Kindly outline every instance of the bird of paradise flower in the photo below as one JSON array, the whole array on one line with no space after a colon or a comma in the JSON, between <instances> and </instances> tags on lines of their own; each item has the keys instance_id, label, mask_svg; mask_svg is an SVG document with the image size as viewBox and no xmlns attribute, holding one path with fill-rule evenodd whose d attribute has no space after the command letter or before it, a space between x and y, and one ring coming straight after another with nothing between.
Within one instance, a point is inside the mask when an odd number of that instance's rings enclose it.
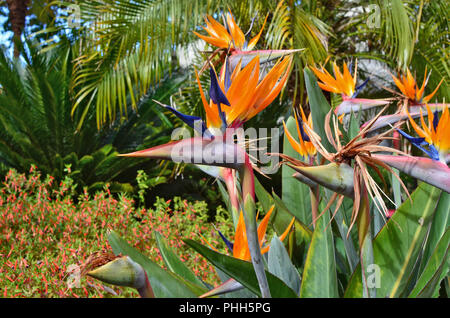
<instances>
[{"instance_id":1,"label":"bird of paradise flower","mask_svg":"<svg viewBox=\"0 0 450 318\"><path fill-rule=\"evenodd\" d=\"M424 114L420 111L420 119L421 125L416 123L409 112L407 112L411 126L420 137L414 137L397 128L399 133L416 147L422 151L430 157L397 156L377 154L373 157L415 178L428 183L445 191L450 193L450 168L446 165L449 160L450 144L450 113L448 107L444 107L440 119L437 110L433 113L430 107L426 105L428 120L428 124L425 123Z\"/></svg>"},{"instance_id":2,"label":"bird of paradise flower","mask_svg":"<svg viewBox=\"0 0 450 318\"><path fill-rule=\"evenodd\" d=\"M338 94L341 94L343 102L335 108L335 112L338 116L349 113L368 109L377 106L385 105L390 103L390 100L386 99L370 99L356 98L369 81L369 79L367 79L362 83L356 87L357 79L357 71L358 63L356 59L353 75L352 75L346 62L343 63L342 72L334 61L332 65L333 67L334 77L322 66L320 68L316 67L311 68L314 73L318 78L318 86L324 90Z\"/></svg>"},{"instance_id":3,"label":"bird of paradise flower","mask_svg":"<svg viewBox=\"0 0 450 318\"><path fill-rule=\"evenodd\" d=\"M244 219L242 211L241 211L238 224L235 232L234 243L230 242L219 230L219 234L225 243L234 258L246 261L250 261L250 251L248 247L248 244ZM259 224L257 232L258 234L258 239L261 249L261 253L264 254L268 252L270 248L269 244L264 246L265 238L269 221L275 206L273 204ZM229 279L222 284L202 295L199 297L202 298L209 297L238 290L244 287L233 279ZM280 241L283 241L289 233L294 223L295 219L293 217L290 223L285 230L279 237ZM218 252L216 248L209 243L205 238L203 238L208 245L215 251Z\"/></svg>"},{"instance_id":4,"label":"bird of paradise flower","mask_svg":"<svg viewBox=\"0 0 450 318\"><path fill-rule=\"evenodd\" d=\"M214 65L227 59L231 69L234 70L237 65L245 66L258 55L261 64L279 59L283 55L289 54L300 51L302 49L288 50L253 50L261 36L268 17L267 14L262 27L256 36L250 39L248 37L256 17L252 20L252 24L249 31L245 34L237 24L231 12L221 15L224 21L223 25L216 21L212 16L208 15L205 18L206 27L202 27L209 35L203 35L194 31L194 34L211 45L217 48L208 58L203 67L201 68L200 73L207 69L208 66L215 56L219 55L220 59L216 61Z\"/></svg>"},{"instance_id":5,"label":"bird of paradise flower","mask_svg":"<svg viewBox=\"0 0 450 318\"><path fill-rule=\"evenodd\" d=\"M239 202L234 180L228 183L234 190L229 193L236 196L234 211L238 211L243 207L249 248L253 265L263 295L267 297L270 295L262 261L261 252L257 234L254 202L255 196L253 167L247 154L243 148L228 138L228 134L232 133L234 128L242 126L244 122L252 117L269 105L278 94L286 81L291 63L291 57L287 56L280 61L260 80L259 67L259 56L252 62L244 68L236 68L231 72L227 72L226 66L219 79L213 68L210 68L211 85L209 91L210 103L206 102L202 87L199 85L206 114L206 123L199 117L186 115L167 105L163 105L188 125L200 133L199 137L184 139L148 149L121 155L131 157L147 157L157 159L173 160L173 149L183 149L178 154L177 159L186 162L195 162L199 151L203 152L206 147L210 149L206 156L200 156L199 164L214 166L237 170L242 179L241 186L241 196L243 204ZM231 157L241 159L229 161L224 158L230 158L230 153L235 155ZM233 176L232 172L223 175Z\"/></svg>"}]
</instances>

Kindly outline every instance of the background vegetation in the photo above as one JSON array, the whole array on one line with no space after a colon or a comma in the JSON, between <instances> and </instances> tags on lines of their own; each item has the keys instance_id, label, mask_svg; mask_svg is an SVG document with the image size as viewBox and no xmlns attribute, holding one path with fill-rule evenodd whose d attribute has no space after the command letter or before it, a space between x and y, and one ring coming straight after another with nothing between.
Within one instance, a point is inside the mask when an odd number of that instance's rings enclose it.
<instances>
[{"instance_id":1,"label":"background vegetation","mask_svg":"<svg viewBox=\"0 0 450 318\"><path fill-rule=\"evenodd\" d=\"M0 60L0 175L4 180L0 209L3 214L1 230L2 264L5 286L4 295L61 295L59 290L44 291L40 275L51 280L51 272L41 272L36 258L43 248L57 248L54 241L36 246L27 259L9 244L12 237L24 243L35 238L32 233L24 233L24 217L36 222L36 231L50 231L54 226L63 240L66 229L56 229L64 225L51 217L39 220L39 213L61 209L68 217L66 226L74 226L75 220L87 218L86 209L108 201L112 207L107 213L110 227L125 223L129 231L142 229L135 217L139 218L156 204L154 211L158 211L166 204L157 197L171 198L178 195L184 200L207 202L192 203L201 222L214 220L222 202L219 186L214 179L194 168L149 160L122 160L117 154L146 148L167 142L174 127L180 125L180 121L155 103L153 99L175 106L187 114L201 116L203 112L192 69L199 69L209 47L202 47L192 30L201 31L205 14L217 16L224 10L231 10L242 30L250 30L254 35L262 26L267 14L264 36L258 44L259 48L285 49L304 48L295 57L295 64L285 91L270 107L249 122L248 126L281 127L281 119L287 118L298 105L306 105L307 98L303 66L324 63L328 58L339 61L358 60L360 81L371 78L364 95L372 97L386 97L385 87L394 89L390 74L411 68L419 79L423 78L425 68L432 71L428 86L432 88L445 79L435 98L440 101L449 99L449 8L445 1L408 0L385 0L363 1L338 1L204 0L138 0L133 2L122 0L82 1L0 0L0 12L4 16ZM106 228L99 230L81 227L74 242L63 241L76 249L83 240L98 242L98 246L79 254L67 254L67 263L77 263L100 246L107 248L105 240L98 241L98 237ZM272 176L270 189L266 178L259 178L264 186L278 195L282 194L282 171ZM333 106L340 101L340 96L326 93L327 98ZM101 224L107 215L92 216L91 224ZM49 261L63 266L55 249ZM36 290L26 291L23 279L28 278ZM31 165L36 165L41 174L32 171L27 177ZM128 233L121 233L125 238L142 239ZM30 180L34 180L39 187L27 188ZM205 88L209 84L205 75L201 80ZM86 291L90 295L104 295L93 290ZM190 225L181 232L189 237ZM11 209L18 209L12 218L8 217ZM183 209L179 200L174 210ZM20 275L24 265L30 271ZM10 193L11 187L19 187Z\"/></svg>"}]
</instances>

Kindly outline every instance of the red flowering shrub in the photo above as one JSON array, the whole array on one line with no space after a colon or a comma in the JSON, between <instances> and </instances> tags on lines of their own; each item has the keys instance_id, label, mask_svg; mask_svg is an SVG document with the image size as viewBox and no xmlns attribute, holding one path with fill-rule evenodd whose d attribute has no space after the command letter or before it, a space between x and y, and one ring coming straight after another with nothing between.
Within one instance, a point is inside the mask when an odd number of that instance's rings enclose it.
<instances>
[{"instance_id":1,"label":"red flowering shrub","mask_svg":"<svg viewBox=\"0 0 450 318\"><path fill-rule=\"evenodd\" d=\"M107 297L115 294L123 296L135 296L135 291L129 288L107 287L88 277L79 277L80 268L90 255L99 251L112 252L105 235L109 229L113 229L130 243L163 267L164 265L152 232L159 231L178 255L200 278L213 285L218 282L213 269L201 256L185 246L181 239L186 238L201 240L200 233L220 250L224 251L225 247L212 225L206 221L207 207L204 202L189 203L176 197L171 200L158 199L153 210L135 209L133 199L125 195L121 195L117 198L113 197L107 188L91 197L86 191L74 201L74 185L69 177L56 186L52 177L48 175L43 181L40 174L33 167L28 176L9 170L0 189L0 279L1 297ZM231 231L230 222L224 222L223 212L219 211L215 225L228 236Z\"/></svg>"}]
</instances>

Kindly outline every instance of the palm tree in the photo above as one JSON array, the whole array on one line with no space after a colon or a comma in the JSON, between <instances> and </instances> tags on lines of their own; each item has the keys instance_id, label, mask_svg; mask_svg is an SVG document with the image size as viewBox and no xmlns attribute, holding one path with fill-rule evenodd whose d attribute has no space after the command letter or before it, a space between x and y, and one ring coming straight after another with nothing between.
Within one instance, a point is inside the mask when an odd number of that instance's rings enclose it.
<instances>
[{"instance_id":1,"label":"palm tree","mask_svg":"<svg viewBox=\"0 0 450 318\"><path fill-rule=\"evenodd\" d=\"M0 9L5 8L7 12L2 12L3 15L7 15L7 18L3 25L3 29L12 31L13 35L11 41L14 47L13 54L16 59L20 54L20 47L22 44L22 35L29 29L40 30L51 25L54 22L55 14L51 5L50 6L51 1L41 0L2 0L0 3Z\"/></svg>"},{"instance_id":2,"label":"palm tree","mask_svg":"<svg viewBox=\"0 0 450 318\"><path fill-rule=\"evenodd\" d=\"M404 70L411 65L416 67L418 77L422 75L426 64L433 72L429 82L436 83L445 78L439 96L448 98L448 82L450 78L448 63L448 9L443 1L403 0L374 0L369 7L365 1L313 0L305 1L283 0L278 3L266 0L222 0L218 1L160 0L139 0L131 2L123 0L89 1L76 1L80 8L82 26L74 31L74 40L80 45L80 53L76 61L72 86L79 89L73 107L73 112L85 103L84 114L92 107L96 107L98 128L117 119L127 116L126 107L129 102L135 111L139 101L149 88L160 80L165 72L171 72L178 63L176 52L197 40L192 30L201 31L202 19L208 13L219 18L222 11L231 9L243 31L253 26L253 30L259 30L263 23L265 16L269 14L264 37L260 42L260 48L270 47L274 49L304 48L295 58L295 66L287 95L294 99L294 104L304 103L306 98L303 82L303 67L309 64L323 63L329 55L333 60L356 58L380 62L381 66L392 72Z\"/></svg>"},{"instance_id":3,"label":"palm tree","mask_svg":"<svg viewBox=\"0 0 450 318\"><path fill-rule=\"evenodd\" d=\"M11 28L14 34L13 38L14 42L20 42L21 38L22 32L25 26L25 20L27 15L28 7L30 3L30 0L5 0L9 11L9 17L11 25ZM16 44L14 47L14 56L17 57L21 54Z\"/></svg>"},{"instance_id":4,"label":"palm tree","mask_svg":"<svg viewBox=\"0 0 450 318\"><path fill-rule=\"evenodd\" d=\"M169 169L162 173L160 168L148 164L148 160L131 162L116 155L120 152L131 151L139 147L143 148L163 142L167 142L170 138L168 131L173 130L173 125L167 125L168 119L156 116L153 108L147 106L152 97L167 102L169 96L174 93L185 78L184 74L174 74L168 81L165 77L160 86L148 91L148 96L140 105L139 117L135 114L131 114L126 122L118 127L98 131L96 127L96 115L93 108L85 117L85 123L80 131L76 129L82 114L78 111L71 114L73 94L70 87L73 68L71 63L78 48L67 45L42 53L27 41L24 51L20 51L21 60L10 57L7 50L0 51L0 113L0 175L12 168L25 173L35 164L44 175L48 174L61 181L66 174L70 165L70 176L79 186L80 192L84 186L93 191L101 189L105 183L111 183L113 191L132 191L131 183L135 183L136 169L146 168L148 174L159 182L164 181L164 177L158 179L157 176L171 173Z\"/></svg>"}]
</instances>

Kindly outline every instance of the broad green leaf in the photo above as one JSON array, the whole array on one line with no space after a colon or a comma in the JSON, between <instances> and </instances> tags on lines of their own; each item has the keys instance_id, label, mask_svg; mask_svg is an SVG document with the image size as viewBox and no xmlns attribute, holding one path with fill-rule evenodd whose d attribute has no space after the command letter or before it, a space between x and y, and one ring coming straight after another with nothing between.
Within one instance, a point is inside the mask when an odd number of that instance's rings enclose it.
<instances>
[{"instance_id":1,"label":"broad green leaf","mask_svg":"<svg viewBox=\"0 0 450 318\"><path fill-rule=\"evenodd\" d=\"M207 289L199 287L185 280L174 273L166 271L152 261L147 257L128 244L125 240L119 237L113 230L108 236L108 240L113 250L116 255L120 254L129 256L134 261L141 265L146 272L155 295L155 297L172 298L176 298L197 297L207 291Z\"/></svg>"},{"instance_id":2,"label":"broad green leaf","mask_svg":"<svg viewBox=\"0 0 450 318\"><path fill-rule=\"evenodd\" d=\"M264 210L268 211L272 205L276 205L271 218L271 223L276 231L277 235L281 235L286 229L294 216L287 208L280 198L274 193L274 197L268 193L255 177L255 189L256 195ZM296 260L296 265L301 265L303 261L303 256L309 245L312 235L312 231L305 225L297 219L294 221L294 236L293 240L294 244L293 249L293 259Z\"/></svg>"},{"instance_id":3,"label":"broad green leaf","mask_svg":"<svg viewBox=\"0 0 450 318\"><path fill-rule=\"evenodd\" d=\"M305 79L305 83L309 100L310 107L312 118L314 130L321 138L321 142L325 149L330 152L334 152L334 149L327 139L324 126L325 126L324 119L331 108L329 104L318 85L317 80L314 74L309 68L305 67L304 72Z\"/></svg>"},{"instance_id":4,"label":"broad green leaf","mask_svg":"<svg viewBox=\"0 0 450 318\"><path fill-rule=\"evenodd\" d=\"M271 241L270 245L270 249L268 253L268 271L279 278L288 286L293 290L299 294L300 288L300 277L298 272L292 263L287 252L285 247L278 237L274 236Z\"/></svg>"},{"instance_id":5,"label":"broad green leaf","mask_svg":"<svg viewBox=\"0 0 450 318\"><path fill-rule=\"evenodd\" d=\"M371 229L370 222L370 204L368 194L364 185L361 194L361 198L359 210L357 220L359 244L360 248L360 256L364 271L361 277L363 284L363 298L376 298L376 284L374 287L371 283L368 278L372 274L370 265L374 263L373 252L373 246Z\"/></svg>"},{"instance_id":6,"label":"broad green leaf","mask_svg":"<svg viewBox=\"0 0 450 318\"><path fill-rule=\"evenodd\" d=\"M338 288L334 242L331 225L329 225L330 219L329 211L327 211L317 220L316 225L308 251L303 273L300 294L300 298L333 298L338 297Z\"/></svg>"},{"instance_id":7,"label":"broad green leaf","mask_svg":"<svg viewBox=\"0 0 450 318\"><path fill-rule=\"evenodd\" d=\"M282 199L289 211L291 211L297 218L299 220L305 224L312 224L312 219L310 197L310 188L305 184L293 178L293 175L296 171L291 168L287 165L282 165ZM283 154L300 160L301 156L293 149L285 134L283 144ZM298 136L296 120L291 115L286 122L287 128L295 140L298 140Z\"/></svg>"},{"instance_id":8,"label":"broad green leaf","mask_svg":"<svg viewBox=\"0 0 450 318\"><path fill-rule=\"evenodd\" d=\"M402 204L387 223L381 230L373 241L374 263L380 269L379 286L377 290L377 297L398 297L406 286L422 247L423 242L437 204L439 199L440 190L432 186L422 182L417 189L411 195L412 204L409 198ZM353 274L346 291L345 297L362 297L361 268L359 265Z\"/></svg>"},{"instance_id":9,"label":"broad green leaf","mask_svg":"<svg viewBox=\"0 0 450 318\"><path fill-rule=\"evenodd\" d=\"M350 113L349 124L348 133L348 137L349 141L355 137L357 136L360 131L360 125L361 119L362 107L360 107L360 109L357 114L357 116L353 111Z\"/></svg>"},{"instance_id":10,"label":"broad green leaf","mask_svg":"<svg viewBox=\"0 0 450 318\"><path fill-rule=\"evenodd\" d=\"M437 245L450 225L450 220L449 216L450 212L450 194L446 192L442 192L438 205L436 209L428 236L422 259L421 267L418 273L422 273L423 269Z\"/></svg>"},{"instance_id":11,"label":"broad green leaf","mask_svg":"<svg viewBox=\"0 0 450 318\"><path fill-rule=\"evenodd\" d=\"M199 286L203 286L203 282L197 277L195 275L178 257L167 244L166 242L159 232L155 231L155 235L160 253L168 269L175 273L175 274L179 275L190 282Z\"/></svg>"},{"instance_id":12,"label":"broad green leaf","mask_svg":"<svg viewBox=\"0 0 450 318\"><path fill-rule=\"evenodd\" d=\"M292 258L297 267L303 265L304 256L310 244L312 236L312 231L305 225L300 221L297 218L294 222L294 236L292 242L294 242L294 246L292 248ZM287 208L282 200L273 192L273 199L276 207L275 214L272 218L274 227L278 235L282 234L292 220L293 215Z\"/></svg>"},{"instance_id":13,"label":"broad green leaf","mask_svg":"<svg viewBox=\"0 0 450 318\"><path fill-rule=\"evenodd\" d=\"M348 222L346 222L345 214L350 215L353 205L353 201L349 198L345 197L343 203L340 208L334 216L334 220L343 243L346 258L350 272L353 272L360 260L357 252L354 245L351 235L348 235ZM324 193L325 197L330 197L331 191L325 190ZM334 211L334 204L331 209Z\"/></svg>"},{"instance_id":14,"label":"broad green leaf","mask_svg":"<svg viewBox=\"0 0 450 318\"><path fill-rule=\"evenodd\" d=\"M449 261L448 257L449 255L450 233L450 228L447 229L442 239L438 243L431 257L428 261L422 274L418 280L412 292L408 297L414 298L417 297L427 297L425 298L437 297L439 292L440 282L448 275L449 267Z\"/></svg>"},{"instance_id":15,"label":"broad green leaf","mask_svg":"<svg viewBox=\"0 0 450 318\"><path fill-rule=\"evenodd\" d=\"M258 297L247 288L243 287L242 289L228 293L223 294L218 296L220 297L225 298L254 298ZM219 268L215 267L216 272L222 282L225 282L231 278L231 277L226 274L222 271Z\"/></svg>"},{"instance_id":16,"label":"broad green leaf","mask_svg":"<svg viewBox=\"0 0 450 318\"><path fill-rule=\"evenodd\" d=\"M222 197L222 199L226 206L228 212L229 211L231 214L232 208L230 198L230 197L226 189L226 188L220 180L218 178L217 183L218 187Z\"/></svg>"},{"instance_id":17,"label":"broad green leaf","mask_svg":"<svg viewBox=\"0 0 450 318\"><path fill-rule=\"evenodd\" d=\"M198 252L226 274L233 278L254 293L261 297L261 293L254 269L252 263L245 261L216 252L192 240L186 239L184 242ZM270 291L272 297L277 298L296 298L297 296L293 290L287 286L277 277L266 271L266 275Z\"/></svg>"},{"instance_id":18,"label":"broad green leaf","mask_svg":"<svg viewBox=\"0 0 450 318\"><path fill-rule=\"evenodd\" d=\"M272 197L269 192L267 192L263 186L255 176L255 194L259 202L261 203L263 210L267 212L271 207L274 203L274 201Z\"/></svg>"},{"instance_id":19,"label":"broad green leaf","mask_svg":"<svg viewBox=\"0 0 450 318\"><path fill-rule=\"evenodd\" d=\"M251 256L251 260L259 285L262 297L265 298L271 297L270 289L266 275L259 237L258 231L256 209L254 198L249 193L244 200L244 214L245 230L248 248ZM254 177L253 173L247 175L247 181L246 178L246 171L252 172L251 169L246 168L243 172L242 177L243 188L242 192L245 197L245 184L251 182L252 189L254 189Z\"/></svg>"},{"instance_id":20,"label":"broad green leaf","mask_svg":"<svg viewBox=\"0 0 450 318\"><path fill-rule=\"evenodd\" d=\"M282 200L277 196L275 192L273 192L273 198L276 209L275 216L271 217L273 218L274 227L279 235L286 229L288 225L292 220L295 215L290 212ZM298 231L301 237L304 241L309 243L311 240L313 232L303 223L297 219L293 222L295 227Z\"/></svg>"}]
</instances>

